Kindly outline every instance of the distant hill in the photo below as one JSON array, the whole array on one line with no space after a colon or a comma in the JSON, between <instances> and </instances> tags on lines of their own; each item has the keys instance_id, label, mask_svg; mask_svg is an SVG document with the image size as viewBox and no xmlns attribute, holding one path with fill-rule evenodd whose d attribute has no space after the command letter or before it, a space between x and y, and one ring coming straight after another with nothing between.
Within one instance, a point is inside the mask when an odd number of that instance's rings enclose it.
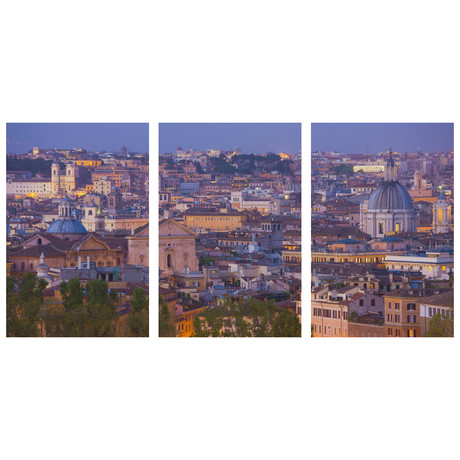
<instances>
[{"instance_id":1,"label":"distant hill","mask_svg":"<svg viewBox=\"0 0 460 460\"><path fill-rule=\"evenodd\" d=\"M45 160L41 158L35 159L21 159L11 158L7 157L7 171L13 171L20 170L31 171L35 176L38 171L49 176L51 175L51 166L53 162L52 160Z\"/></svg>"}]
</instances>

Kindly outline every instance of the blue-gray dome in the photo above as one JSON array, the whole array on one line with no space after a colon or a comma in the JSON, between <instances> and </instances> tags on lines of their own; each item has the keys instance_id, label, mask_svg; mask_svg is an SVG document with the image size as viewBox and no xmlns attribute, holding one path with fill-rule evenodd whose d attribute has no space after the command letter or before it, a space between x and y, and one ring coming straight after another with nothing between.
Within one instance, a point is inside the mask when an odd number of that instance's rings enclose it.
<instances>
[{"instance_id":1,"label":"blue-gray dome","mask_svg":"<svg viewBox=\"0 0 460 460\"><path fill-rule=\"evenodd\" d=\"M75 219L71 218L60 218L52 223L46 230L47 233L79 233L84 234L88 233L86 229L81 222Z\"/></svg>"},{"instance_id":2,"label":"blue-gray dome","mask_svg":"<svg viewBox=\"0 0 460 460\"><path fill-rule=\"evenodd\" d=\"M414 206L413 201L408 191L398 182L392 181L390 182L385 182L381 185L371 194L368 205L368 210L413 210Z\"/></svg>"}]
</instances>

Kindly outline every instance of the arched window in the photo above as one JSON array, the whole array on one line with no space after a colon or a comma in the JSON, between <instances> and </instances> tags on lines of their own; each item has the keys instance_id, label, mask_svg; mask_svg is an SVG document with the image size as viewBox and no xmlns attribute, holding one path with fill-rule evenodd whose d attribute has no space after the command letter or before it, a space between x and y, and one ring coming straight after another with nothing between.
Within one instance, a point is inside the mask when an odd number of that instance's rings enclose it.
<instances>
[{"instance_id":1,"label":"arched window","mask_svg":"<svg viewBox=\"0 0 460 460\"><path fill-rule=\"evenodd\" d=\"M169 254L167 256L167 266L168 268L172 268L172 256L173 255Z\"/></svg>"},{"instance_id":2,"label":"arched window","mask_svg":"<svg viewBox=\"0 0 460 460\"><path fill-rule=\"evenodd\" d=\"M21 270L22 272L25 271L25 262L21 262Z\"/></svg>"},{"instance_id":3,"label":"arched window","mask_svg":"<svg viewBox=\"0 0 460 460\"><path fill-rule=\"evenodd\" d=\"M33 270L34 267L32 263L30 265L30 270Z\"/></svg>"},{"instance_id":4,"label":"arched window","mask_svg":"<svg viewBox=\"0 0 460 460\"><path fill-rule=\"evenodd\" d=\"M89 210L88 213L89 216L92 216L93 214L92 210Z\"/></svg>"},{"instance_id":5,"label":"arched window","mask_svg":"<svg viewBox=\"0 0 460 460\"><path fill-rule=\"evenodd\" d=\"M37 243L38 245L42 245L42 239L40 238L38 238Z\"/></svg>"}]
</instances>

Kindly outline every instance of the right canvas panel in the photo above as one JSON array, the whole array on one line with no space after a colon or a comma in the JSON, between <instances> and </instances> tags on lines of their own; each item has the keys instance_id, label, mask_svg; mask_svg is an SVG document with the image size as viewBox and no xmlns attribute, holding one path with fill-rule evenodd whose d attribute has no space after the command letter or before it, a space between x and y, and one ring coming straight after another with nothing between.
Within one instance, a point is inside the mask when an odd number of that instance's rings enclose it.
<instances>
[{"instance_id":1,"label":"right canvas panel","mask_svg":"<svg viewBox=\"0 0 460 460\"><path fill-rule=\"evenodd\" d=\"M312 123L312 143L311 252L312 274L311 307L311 333L313 337L453 337L453 220L454 180L453 123Z\"/></svg>"}]
</instances>

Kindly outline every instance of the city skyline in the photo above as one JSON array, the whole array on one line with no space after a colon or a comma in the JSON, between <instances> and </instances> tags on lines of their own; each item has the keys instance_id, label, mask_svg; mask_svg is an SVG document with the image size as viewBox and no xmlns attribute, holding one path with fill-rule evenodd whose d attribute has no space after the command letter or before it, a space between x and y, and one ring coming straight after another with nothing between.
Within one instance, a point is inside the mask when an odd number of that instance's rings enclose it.
<instances>
[{"instance_id":1,"label":"city skyline","mask_svg":"<svg viewBox=\"0 0 460 460\"><path fill-rule=\"evenodd\" d=\"M261 154L269 152L278 153L283 152L291 154L300 153L301 147L301 123L160 123L159 127L160 135L160 153L172 153L179 147L185 150L205 150L211 148L226 150L231 150L237 147L243 150L243 154Z\"/></svg>"},{"instance_id":2,"label":"city skyline","mask_svg":"<svg viewBox=\"0 0 460 460\"><path fill-rule=\"evenodd\" d=\"M398 152L415 152L419 149L423 152L429 152L453 150L453 123L312 123L311 142L312 151L335 151L348 154L359 153L366 153L377 154L390 148Z\"/></svg>"},{"instance_id":3,"label":"city skyline","mask_svg":"<svg viewBox=\"0 0 460 460\"><path fill-rule=\"evenodd\" d=\"M120 151L121 146L126 146L128 151L140 153L148 153L149 149L148 123L7 123L7 153L19 154L25 153L35 147L46 149L64 149L81 148L91 151Z\"/></svg>"}]
</instances>

